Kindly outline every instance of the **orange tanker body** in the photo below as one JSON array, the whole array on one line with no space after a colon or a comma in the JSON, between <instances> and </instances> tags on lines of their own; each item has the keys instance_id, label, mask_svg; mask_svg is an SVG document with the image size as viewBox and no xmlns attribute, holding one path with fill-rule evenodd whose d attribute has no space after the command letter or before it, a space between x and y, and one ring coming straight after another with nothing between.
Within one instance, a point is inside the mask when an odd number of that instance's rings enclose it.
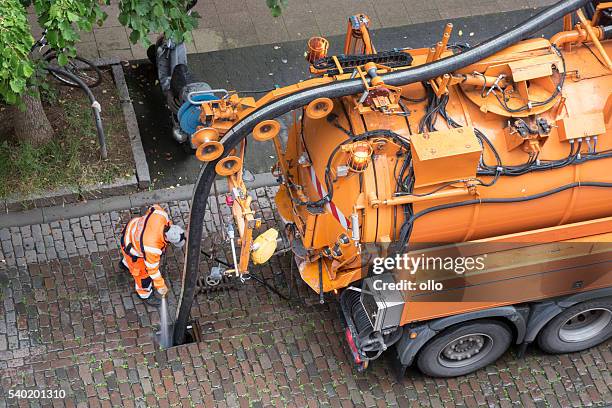
<instances>
[{"instance_id":1,"label":"orange tanker body","mask_svg":"<svg viewBox=\"0 0 612 408\"><path fill-rule=\"evenodd\" d=\"M440 42L431 48L376 52L369 35L367 15L350 17L343 55L327 56L328 42L322 38L310 39L307 56L314 78L290 87L278 89L257 101L234 94L222 100L203 103L201 119L207 125L192 136L200 159L210 162L218 175L226 176L234 196L232 210L240 237L240 251L231 274L246 274L250 258L256 263L266 262L274 251L277 234L273 229L253 240L259 222L250 208L250 200L241 176L244 142L225 152L239 126L274 103L297 94L351 79L363 82L359 92L338 97L319 96L295 112L286 136L277 120L259 120L251 131L256 141L273 141L280 161L273 170L282 182L276 200L302 279L323 298L323 292L339 293L351 350L361 369L395 343L401 369L416 361L426 374L441 376L460 375L486 365L501 355L512 342L527 345L538 337L541 347L550 352L576 351L606 340L612 335L612 253L607 244L612 238L612 21L612 3L596 3L576 12L576 25L569 14L564 20L564 31L552 37L522 40L479 60L427 80L396 86L393 75L470 52L467 46L449 45L453 25L446 25Z\"/></svg>"},{"instance_id":2,"label":"orange tanker body","mask_svg":"<svg viewBox=\"0 0 612 408\"><path fill-rule=\"evenodd\" d=\"M391 115L375 111L358 112L358 95L332 101L333 107L325 118L311 119L307 110L304 120L290 129L287 145L288 180L304 189L298 193L315 202L329 189L325 182L326 168L334 180L333 195L323 214L318 214L306 205L291 205L292 188L283 186L276 200L280 208L292 208L282 216L298 225L303 245L308 249L331 250L343 235L352 236L351 219L357 219L362 242L397 242L400 238L400 227L405 221L403 205L410 204L414 213L445 204L475 199L527 197L577 182L612 182L612 156L591 154L595 145L598 153L612 150L612 131L605 121L604 109L612 91L612 74L583 46L573 47L571 52L556 52L547 39L537 39L523 42L454 75L459 82L449 87L445 111L459 126L456 130L437 114L432 129L419 128L431 102L410 102L426 97L427 90L420 84L402 88L400 99L408 116L401 109ZM612 189L585 188L567 190L538 199L504 205L473 205L436 211L415 220L409 242L461 242L593 219L612 215ZM461 73L479 73L497 78L504 76L508 87L515 85L510 67L514 65L528 67L532 72L521 72L529 83L528 92L538 94L533 100L548 99L563 79L563 90L545 106L514 113L503 110L492 91L479 85L462 85ZM363 276L358 247L348 246L340 256L327 257L323 264L336 278L324 279L324 291L338 289ZM351 151L340 149L329 164L329 157L336 147L348 139L347 133L357 135L379 130L390 131L410 142L410 151L384 135L366 141L371 152L366 169L355 171L350 167ZM494 171L498 164L491 148L476 137L475 129L489 140L505 166L519 169L532 161L535 170L517 176L481 175L477 168L480 159ZM410 152L415 175L414 187L410 192L398 187L398 173ZM318 275L316 261L302 266L304 278L318 291ZM579 154L582 158L554 169L543 170L547 162L561 162ZM508 103L519 107L525 104L516 90L505 90L506 94L513 93ZM416 65L426 50L410 50ZM526 64L535 54L543 63ZM569 127L571 139L565 139L562 130ZM612 53L612 41L604 45ZM489 93L487 98L481 98L481 92Z\"/></svg>"}]
</instances>

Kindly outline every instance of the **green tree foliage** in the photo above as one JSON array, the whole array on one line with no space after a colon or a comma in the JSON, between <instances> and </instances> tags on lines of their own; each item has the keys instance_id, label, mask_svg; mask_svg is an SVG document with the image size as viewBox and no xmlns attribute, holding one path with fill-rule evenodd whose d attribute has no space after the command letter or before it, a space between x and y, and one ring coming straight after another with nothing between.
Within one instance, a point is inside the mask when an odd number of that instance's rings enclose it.
<instances>
[{"instance_id":1,"label":"green tree foliage","mask_svg":"<svg viewBox=\"0 0 612 408\"><path fill-rule=\"evenodd\" d=\"M280 16L282 13L282 9L286 7L287 5L288 0L266 0L267 5L270 9L273 16L276 17Z\"/></svg>"},{"instance_id":2,"label":"green tree foliage","mask_svg":"<svg viewBox=\"0 0 612 408\"><path fill-rule=\"evenodd\" d=\"M34 71L33 63L29 60L28 55L31 46L34 41L30 32L25 12L21 3L17 0L0 0L0 96L9 103L13 104L17 102L19 97L26 89L28 79L33 75Z\"/></svg>"},{"instance_id":3,"label":"green tree foliage","mask_svg":"<svg viewBox=\"0 0 612 408\"><path fill-rule=\"evenodd\" d=\"M100 6L110 3L108 0L0 0L0 100L12 104L19 102L19 98L27 89L35 69L35 63L28 54L35 41L31 33L27 18L27 7L33 3L39 25L48 31L46 37L50 47L58 52L58 61L60 65L66 64L69 58L76 55L76 45L80 39L79 32L91 31L95 23L101 25L107 16ZM119 3L120 11L119 19L122 24L131 29L130 40L134 43L141 41L145 46L149 44L148 33L163 33L177 42L183 41L187 33L196 27L197 13L187 14L186 11L189 1L185 0L123 0Z\"/></svg>"},{"instance_id":4,"label":"green tree foliage","mask_svg":"<svg viewBox=\"0 0 612 408\"><path fill-rule=\"evenodd\" d=\"M130 0L122 0L120 3L120 11L119 20L121 24L131 29L130 40L133 43L141 41L145 47L149 44L148 34L154 32L163 32L169 38L178 43L185 41L187 33L196 27L196 19L200 17L197 13L193 12L189 16L186 12L189 1L179 0L142 0L138 1Z\"/></svg>"},{"instance_id":5,"label":"green tree foliage","mask_svg":"<svg viewBox=\"0 0 612 408\"><path fill-rule=\"evenodd\" d=\"M34 0L34 5L40 26L47 31L47 39L50 48L58 51L58 61L60 65L66 65L68 57L74 57L76 53L75 45L80 39L79 31L91 31L95 23L101 25L106 17L106 14L101 10L99 1L93 0Z\"/></svg>"},{"instance_id":6,"label":"green tree foliage","mask_svg":"<svg viewBox=\"0 0 612 408\"><path fill-rule=\"evenodd\" d=\"M58 61L60 65L66 64L69 58L76 55L76 45L80 39L79 32L91 31L95 23L101 25L107 16L102 10L101 5L108 4L111 0L0 0L0 100L12 104L18 103L20 97L27 89L35 69L35 62L30 58L29 51L34 42L28 22L26 9L30 4L34 5L39 25L47 31L47 40L50 47L58 53ZM176 42L183 42L189 32L197 26L197 12L189 15L185 12L190 0L120 0L119 5L120 11L119 22L131 30L129 38L132 43L141 42L146 47L150 42L148 37L149 33L163 33ZM288 0L265 0L273 16L280 15Z\"/></svg>"}]
</instances>

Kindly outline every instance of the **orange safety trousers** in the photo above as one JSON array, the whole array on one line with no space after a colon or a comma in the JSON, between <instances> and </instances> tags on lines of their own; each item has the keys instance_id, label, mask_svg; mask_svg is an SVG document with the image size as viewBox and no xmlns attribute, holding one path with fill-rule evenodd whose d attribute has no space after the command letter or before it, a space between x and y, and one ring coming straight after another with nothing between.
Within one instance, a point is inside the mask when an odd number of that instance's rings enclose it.
<instances>
[{"instance_id":1,"label":"orange safety trousers","mask_svg":"<svg viewBox=\"0 0 612 408\"><path fill-rule=\"evenodd\" d=\"M132 256L126 253L122 247L121 250L123 257L123 263L129 270L135 282L135 289L138 295L142 299L147 299L153 294L153 280L149 275L145 266L144 259L142 258L136 258L133 260Z\"/></svg>"},{"instance_id":2,"label":"orange safety trousers","mask_svg":"<svg viewBox=\"0 0 612 408\"><path fill-rule=\"evenodd\" d=\"M159 269L160 259L166 246L164 234L167 229L172 224L166 212L158 205L154 205L142 216L130 220L123 231L120 245L123 258L123 263L129 270L135 281L135 289L139 296L144 299L148 298L153 293L153 286L158 289L167 287Z\"/></svg>"}]
</instances>

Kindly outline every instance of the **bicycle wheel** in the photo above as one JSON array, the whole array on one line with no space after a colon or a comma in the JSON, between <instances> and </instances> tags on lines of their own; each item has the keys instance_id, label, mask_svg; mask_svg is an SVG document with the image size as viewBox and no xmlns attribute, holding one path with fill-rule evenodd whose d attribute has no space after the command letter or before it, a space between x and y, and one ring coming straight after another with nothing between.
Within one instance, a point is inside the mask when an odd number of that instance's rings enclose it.
<instances>
[{"instance_id":1,"label":"bicycle wheel","mask_svg":"<svg viewBox=\"0 0 612 408\"><path fill-rule=\"evenodd\" d=\"M66 65L60 68L65 70L80 78L89 88L92 88L99 85L102 81L102 71L90 61L81 57L77 56L70 59ZM56 79L66 85L74 87L80 87L77 83L68 77L56 72L50 72ZM59 66L57 62L57 53L52 51L45 54L44 57L45 61L53 64Z\"/></svg>"}]
</instances>

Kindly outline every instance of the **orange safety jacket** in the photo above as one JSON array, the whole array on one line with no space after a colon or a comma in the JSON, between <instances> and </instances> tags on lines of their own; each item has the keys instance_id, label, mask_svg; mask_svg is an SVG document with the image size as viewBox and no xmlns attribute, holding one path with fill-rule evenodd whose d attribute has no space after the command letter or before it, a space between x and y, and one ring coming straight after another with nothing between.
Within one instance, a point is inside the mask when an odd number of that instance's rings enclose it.
<instances>
[{"instance_id":1,"label":"orange safety jacket","mask_svg":"<svg viewBox=\"0 0 612 408\"><path fill-rule=\"evenodd\" d=\"M134 262L139 258L143 259L146 271L153 282L155 288L159 289L166 286L163 278L159 270L159 265L161 256L165 249L166 245L164 234L172 224L167 213L158 205L153 205L144 216L132 219L125 228L121 241L121 245L126 254L131 255Z\"/></svg>"}]
</instances>

